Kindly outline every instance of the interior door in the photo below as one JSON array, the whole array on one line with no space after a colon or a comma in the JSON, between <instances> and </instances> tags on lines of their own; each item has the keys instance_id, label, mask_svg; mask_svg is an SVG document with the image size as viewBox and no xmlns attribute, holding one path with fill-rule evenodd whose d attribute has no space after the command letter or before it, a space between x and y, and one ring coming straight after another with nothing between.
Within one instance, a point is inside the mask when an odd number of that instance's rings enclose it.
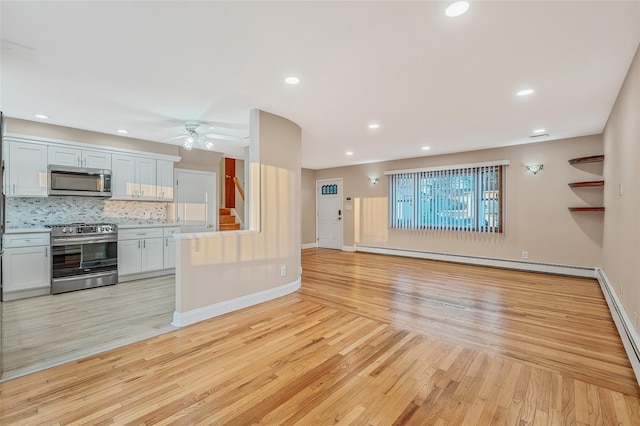
<instances>
[{"instance_id":1,"label":"interior door","mask_svg":"<svg viewBox=\"0 0 640 426\"><path fill-rule=\"evenodd\" d=\"M233 179L236 175L235 170L235 159L231 158L225 158L225 208L235 208L235 195L236 191L235 186Z\"/></svg>"},{"instance_id":2,"label":"interior door","mask_svg":"<svg viewBox=\"0 0 640 426\"><path fill-rule=\"evenodd\" d=\"M317 182L317 204L318 214L317 229L318 247L336 249L342 249L343 241L343 232L342 215L343 211L342 200L342 179L335 179L333 180L323 180Z\"/></svg>"},{"instance_id":3,"label":"interior door","mask_svg":"<svg viewBox=\"0 0 640 426\"><path fill-rule=\"evenodd\" d=\"M184 232L197 232L217 230L217 205L216 182L216 173L176 169L175 174L175 217L177 222L179 222Z\"/></svg>"}]
</instances>

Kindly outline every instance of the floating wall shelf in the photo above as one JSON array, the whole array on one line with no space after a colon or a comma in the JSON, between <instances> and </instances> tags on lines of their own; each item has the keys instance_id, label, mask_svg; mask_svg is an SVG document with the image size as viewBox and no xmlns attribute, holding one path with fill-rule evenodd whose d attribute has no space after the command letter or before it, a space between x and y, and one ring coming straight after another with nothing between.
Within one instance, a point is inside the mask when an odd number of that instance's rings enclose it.
<instances>
[{"instance_id":1,"label":"floating wall shelf","mask_svg":"<svg viewBox=\"0 0 640 426\"><path fill-rule=\"evenodd\" d=\"M578 164L594 163L603 162L604 160L604 155L595 155L597 156L593 156L581 157L568 160L569 164L573 165Z\"/></svg>"},{"instance_id":2,"label":"floating wall shelf","mask_svg":"<svg viewBox=\"0 0 640 426\"><path fill-rule=\"evenodd\" d=\"M570 165L577 165L591 163L599 163L604 162L604 155L597 155L593 156L589 156L576 158L568 160ZM604 187L604 180L598 180L596 181L587 181L568 183L569 187L573 188L592 187ZM599 206L593 207L569 207L569 211L574 212L604 212L606 208Z\"/></svg>"},{"instance_id":3,"label":"floating wall shelf","mask_svg":"<svg viewBox=\"0 0 640 426\"><path fill-rule=\"evenodd\" d=\"M595 211L600 212L606 211L604 207L569 207L569 210L573 212L591 212Z\"/></svg>"},{"instance_id":4,"label":"floating wall shelf","mask_svg":"<svg viewBox=\"0 0 640 426\"><path fill-rule=\"evenodd\" d=\"M605 181L602 180L598 181L588 181L569 183L568 185L573 188L580 187L595 187L604 186L604 182Z\"/></svg>"}]
</instances>

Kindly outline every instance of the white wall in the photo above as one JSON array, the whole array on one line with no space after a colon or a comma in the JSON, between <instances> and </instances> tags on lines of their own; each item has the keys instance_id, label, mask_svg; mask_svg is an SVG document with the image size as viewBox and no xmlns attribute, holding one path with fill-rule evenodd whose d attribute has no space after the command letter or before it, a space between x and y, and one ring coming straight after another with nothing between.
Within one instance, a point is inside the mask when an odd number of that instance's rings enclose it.
<instances>
[{"instance_id":1,"label":"white wall","mask_svg":"<svg viewBox=\"0 0 640 426\"><path fill-rule=\"evenodd\" d=\"M258 110L257 119L253 113L251 127L258 135L259 157L250 156L249 175L249 202L259 207L259 225L251 230L189 235L182 235L177 242L176 295L176 316L183 319L197 311L218 312L215 307L226 306L227 302L251 297L257 293L270 293L285 286L292 291L300 286L300 170L301 129L289 120ZM286 266L287 272L285 276L281 276L281 266Z\"/></svg>"},{"instance_id":2,"label":"white wall","mask_svg":"<svg viewBox=\"0 0 640 426\"><path fill-rule=\"evenodd\" d=\"M594 179L602 171L581 169L568 164L568 159L602 153L602 136L596 135L584 137L445 155L423 157L320 170L315 173L315 179L344 178L344 196L353 198L353 210L344 209L344 246L356 244L380 247L515 260L521 260L522 251L528 251L528 261L583 267L601 266L603 213L573 213L568 210L569 206L602 205L602 189L573 190L567 184L571 182ZM407 230L388 229L388 181L385 171L434 166L464 164L508 159L511 163L506 169L504 234L484 234L460 231ZM524 165L544 163L544 170L535 175L527 172ZM380 177L376 186L370 184L367 177Z\"/></svg>"},{"instance_id":3,"label":"white wall","mask_svg":"<svg viewBox=\"0 0 640 426\"><path fill-rule=\"evenodd\" d=\"M604 167L605 189L604 202L606 207L603 246L603 268L609 280L623 304L628 316L633 321L635 312L640 313L640 48L635 56L604 130L604 148L605 158ZM639 330L637 322L634 327Z\"/></svg>"}]
</instances>

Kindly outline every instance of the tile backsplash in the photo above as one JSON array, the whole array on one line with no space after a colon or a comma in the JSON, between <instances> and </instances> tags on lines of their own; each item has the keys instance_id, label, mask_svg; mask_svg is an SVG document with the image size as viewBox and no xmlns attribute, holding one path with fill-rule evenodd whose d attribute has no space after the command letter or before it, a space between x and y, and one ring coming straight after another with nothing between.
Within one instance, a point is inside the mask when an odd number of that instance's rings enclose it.
<instances>
[{"instance_id":1,"label":"tile backsplash","mask_svg":"<svg viewBox=\"0 0 640 426\"><path fill-rule=\"evenodd\" d=\"M166 223L169 204L164 202L119 201L93 197L82 197L61 196L57 197L35 198L6 198L6 228L39 227L52 224L79 223L95 223L104 222L121 224L156 223Z\"/></svg>"}]
</instances>

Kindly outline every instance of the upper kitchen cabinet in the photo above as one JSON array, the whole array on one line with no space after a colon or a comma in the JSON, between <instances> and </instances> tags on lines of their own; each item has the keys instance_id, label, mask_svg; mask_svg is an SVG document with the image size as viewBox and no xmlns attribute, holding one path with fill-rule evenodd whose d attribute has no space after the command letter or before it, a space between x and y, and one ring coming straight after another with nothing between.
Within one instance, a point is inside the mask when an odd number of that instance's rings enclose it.
<instances>
[{"instance_id":1,"label":"upper kitchen cabinet","mask_svg":"<svg viewBox=\"0 0 640 426\"><path fill-rule=\"evenodd\" d=\"M48 151L48 163L50 164L72 166L111 170L111 153L103 151L61 146L49 146Z\"/></svg>"},{"instance_id":2,"label":"upper kitchen cabinet","mask_svg":"<svg viewBox=\"0 0 640 426\"><path fill-rule=\"evenodd\" d=\"M46 197L48 190L47 163L47 145L31 142L7 141L5 152L8 152L7 166L8 170L5 191L5 195L9 197Z\"/></svg>"},{"instance_id":3,"label":"upper kitchen cabinet","mask_svg":"<svg viewBox=\"0 0 640 426\"><path fill-rule=\"evenodd\" d=\"M173 174L174 166L173 161L163 160L157 160L157 199L160 201L173 201Z\"/></svg>"},{"instance_id":4,"label":"upper kitchen cabinet","mask_svg":"<svg viewBox=\"0 0 640 426\"><path fill-rule=\"evenodd\" d=\"M157 160L141 157L119 154L112 154L112 199L131 200L142 200L157 201Z\"/></svg>"}]
</instances>

